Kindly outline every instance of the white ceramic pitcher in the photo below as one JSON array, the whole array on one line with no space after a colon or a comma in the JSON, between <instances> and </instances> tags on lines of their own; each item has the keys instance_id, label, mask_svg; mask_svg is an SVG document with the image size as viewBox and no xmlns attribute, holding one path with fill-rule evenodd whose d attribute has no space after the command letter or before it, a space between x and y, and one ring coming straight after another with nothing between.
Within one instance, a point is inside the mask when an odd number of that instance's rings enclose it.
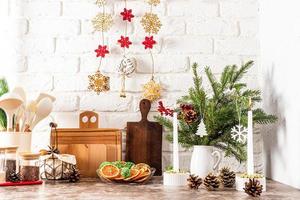
<instances>
[{"instance_id":1,"label":"white ceramic pitcher","mask_svg":"<svg viewBox=\"0 0 300 200\"><path fill-rule=\"evenodd\" d=\"M221 161L221 153L218 151L213 151L213 146L194 145L194 149L192 155L190 169L190 173L198 176L202 178L203 178L210 172L217 169ZM216 159L213 158L216 157Z\"/></svg>"}]
</instances>

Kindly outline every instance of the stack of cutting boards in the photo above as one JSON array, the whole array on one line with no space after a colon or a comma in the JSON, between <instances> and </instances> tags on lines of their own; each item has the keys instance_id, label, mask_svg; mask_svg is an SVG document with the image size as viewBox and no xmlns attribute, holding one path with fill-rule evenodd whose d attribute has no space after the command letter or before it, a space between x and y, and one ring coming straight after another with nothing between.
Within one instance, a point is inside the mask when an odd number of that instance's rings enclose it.
<instances>
[{"instance_id":1,"label":"stack of cutting boards","mask_svg":"<svg viewBox=\"0 0 300 200\"><path fill-rule=\"evenodd\" d=\"M114 161L122 159L122 139L121 130L117 129L112 129L98 128L98 117L97 113L92 112L88 111L88 112L81 113L79 120L80 128L61 128L57 129L57 135L53 132L51 135L51 145L57 144L58 148L62 154L71 154L76 156L77 164L81 174L84 177L97 177L96 170L99 166L99 164L105 161Z\"/></svg>"}]
</instances>

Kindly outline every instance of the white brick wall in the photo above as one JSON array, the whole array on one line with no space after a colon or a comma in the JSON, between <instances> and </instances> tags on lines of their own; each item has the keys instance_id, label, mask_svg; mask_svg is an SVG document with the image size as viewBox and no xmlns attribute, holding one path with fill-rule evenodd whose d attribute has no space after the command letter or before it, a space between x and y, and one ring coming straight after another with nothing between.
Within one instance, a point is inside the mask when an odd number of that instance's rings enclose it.
<instances>
[{"instance_id":1,"label":"white brick wall","mask_svg":"<svg viewBox=\"0 0 300 200\"><path fill-rule=\"evenodd\" d=\"M93 33L90 20L100 9L93 4L94 0L0 0L0 45L0 50L2 57L0 63L0 71L12 71L26 89L32 93L47 91L57 96L54 115L61 127L76 126L78 113L82 110L95 110L100 113L100 122L102 127L112 127L125 128L126 121L139 120L139 102L141 94L141 85L148 81L150 77L151 67L150 57L141 44L144 34L139 22L142 15L148 9L145 2L136 0L128 0L128 5L133 11L136 16L133 23L128 26L128 33L132 36L134 46L129 50L137 60L138 65L137 74L126 82L128 96L125 100L118 97L120 81L115 69L121 58L121 51L116 41L122 32L124 24L118 16L123 7L123 1L108 1L107 10L114 14L115 24L106 40L110 42L109 46L111 53L104 61L103 71L111 76L111 91L98 96L87 91L87 75L95 71L99 61L94 54L94 50L100 41L98 33ZM198 62L201 66L201 74L204 66L210 65L215 73L220 73L226 64L240 64L247 58L258 59L259 46L257 38L258 28L258 0L162 0L162 2L155 10L161 17L163 26L157 39L159 43L154 50L155 56L155 69L156 77L164 87L163 99L168 105L172 105L177 98L184 94L192 84L191 69L191 62ZM257 64L251 72L247 80L251 86L258 87L257 78ZM184 168L188 168L190 154L186 152L182 154ZM172 154L165 147L164 166L168 164ZM151 111L155 111L156 103L154 103ZM260 156L261 150L256 154ZM151 112L152 117L156 112ZM164 146L169 145L164 141ZM256 165L261 167L261 162ZM231 162L227 160L225 164ZM241 167L237 165L237 170Z\"/></svg>"}]
</instances>

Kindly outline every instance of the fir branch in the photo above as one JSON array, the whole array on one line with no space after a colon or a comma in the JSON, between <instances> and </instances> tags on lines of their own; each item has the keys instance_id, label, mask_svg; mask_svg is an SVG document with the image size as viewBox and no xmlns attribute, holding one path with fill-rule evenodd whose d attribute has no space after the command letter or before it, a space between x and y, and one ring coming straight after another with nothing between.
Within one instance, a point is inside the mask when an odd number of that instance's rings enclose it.
<instances>
[{"instance_id":1,"label":"fir branch","mask_svg":"<svg viewBox=\"0 0 300 200\"><path fill-rule=\"evenodd\" d=\"M161 125L167 130L165 131L173 131L173 124L171 120L167 118L160 115L156 116L154 116L154 119Z\"/></svg>"},{"instance_id":2,"label":"fir branch","mask_svg":"<svg viewBox=\"0 0 300 200\"><path fill-rule=\"evenodd\" d=\"M265 113L262 109L258 108L258 109L253 110L253 121L254 123L263 124L275 123L277 121L277 117L273 115L269 115Z\"/></svg>"},{"instance_id":3,"label":"fir branch","mask_svg":"<svg viewBox=\"0 0 300 200\"><path fill-rule=\"evenodd\" d=\"M212 70L208 67L205 68L206 75L211 85L214 95L215 98L218 99L219 99L220 95L219 94L219 86L218 82L217 82L215 77L211 71Z\"/></svg>"},{"instance_id":4,"label":"fir branch","mask_svg":"<svg viewBox=\"0 0 300 200\"><path fill-rule=\"evenodd\" d=\"M242 65L240 69L234 73L234 75L232 79L232 86L237 82L242 79L242 78L253 65L254 63L254 61L248 61L248 62L243 65Z\"/></svg>"}]
</instances>

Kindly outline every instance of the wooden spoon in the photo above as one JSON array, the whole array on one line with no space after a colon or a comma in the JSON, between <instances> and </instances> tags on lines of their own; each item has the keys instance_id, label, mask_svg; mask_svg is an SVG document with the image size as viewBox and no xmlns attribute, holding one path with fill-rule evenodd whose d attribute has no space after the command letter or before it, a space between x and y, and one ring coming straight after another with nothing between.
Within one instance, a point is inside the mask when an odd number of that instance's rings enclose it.
<instances>
[{"instance_id":1,"label":"wooden spoon","mask_svg":"<svg viewBox=\"0 0 300 200\"><path fill-rule=\"evenodd\" d=\"M2 108L6 114L7 116L7 132L11 131L13 127L13 116L17 109L21 106L23 102L20 96L14 93L8 93L4 95L0 98L0 108Z\"/></svg>"},{"instance_id":2,"label":"wooden spoon","mask_svg":"<svg viewBox=\"0 0 300 200\"><path fill-rule=\"evenodd\" d=\"M44 97L46 98L41 99L37 105L36 113L35 117L33 121L30 125L31 130L42 120L48 116L51 112L53 108L53 104L51 99L47 97Z\"/></svg>"},{"instance_id":3,"label":"wooden spoon","mask_svg":"<svg viewBox=\"0 0 300 200\"><path fill-rule=\"evenodd\" d=\"M36 100L37 103L39 103L42 99L47 97L51 99L50 100L53 102L57 99L55 97L45 93L40 93Z\"/></svg>"},{"instance_id":4,"label":"wooden spoon","mask_svg":"<svg viewBox=\"0 0 300 200\"><path fill-rule=\"evenodd\" d=\"M18 94L21 98L23 101L23 103L18 110L16 114L15 112L15 119L16 127L16 131L19 131L20 125L20 119L23 117L26 103L26 94L23 88L21 87L15 87L12 91L12 93Z\"/></svg>"}]
</instances>

